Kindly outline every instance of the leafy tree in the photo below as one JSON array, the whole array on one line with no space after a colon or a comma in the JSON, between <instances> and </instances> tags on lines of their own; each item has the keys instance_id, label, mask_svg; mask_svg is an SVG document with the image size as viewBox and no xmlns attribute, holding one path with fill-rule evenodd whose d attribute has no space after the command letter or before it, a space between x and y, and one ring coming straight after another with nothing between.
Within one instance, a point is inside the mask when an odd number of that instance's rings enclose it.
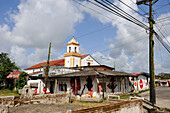
<instances>
[{"instance_id":1,"label":"leafy tree","mask_svg":"<svg viewBox=\"0 0 170 113\"><path fill-rule=\"evenodd\" d=\"M23 85L26 85L27 81L27 77L29 74L25 72L22 72L19 76L19 78L17 82L16 83L16 87L20 89L21 89L25 86Z\"/></svg>"},{"instance_id":2,"label":"leafy tree","mask_svg":"<svg viewBox=\"0 0 170 113\"><path fill-rule=\"evenodd\" d=\"M11 72L15 70L19 70L20 68L17 66L16 66L15 62L12 62L8 56L8 54L7 53L3 53L3 51L0 55L0 86L3 84L5 84L6 87L7 77L10 73Z\"/></svg>"}]
</instances>

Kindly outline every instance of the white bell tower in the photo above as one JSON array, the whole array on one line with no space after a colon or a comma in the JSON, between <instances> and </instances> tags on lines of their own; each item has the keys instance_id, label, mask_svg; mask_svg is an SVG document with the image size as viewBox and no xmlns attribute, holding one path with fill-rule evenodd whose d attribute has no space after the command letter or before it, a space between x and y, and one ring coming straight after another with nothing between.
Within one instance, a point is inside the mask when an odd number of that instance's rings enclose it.
<instances>
[{"instance_id":1,"label":"white bell tower","mask_svg":"<svg viewBox=\"0 0 170 113\"><path fill-rule=\"evenodd\" d=\"M68 42L67 47L67 52L68 53L64 54L65 60L65 65L63 66L68 67L77 67L81 66L81 56L83 56L79 54L79 44L74 38L74 36L72 40L69 41L71 42Z\"/></svg>"}]
</instances>

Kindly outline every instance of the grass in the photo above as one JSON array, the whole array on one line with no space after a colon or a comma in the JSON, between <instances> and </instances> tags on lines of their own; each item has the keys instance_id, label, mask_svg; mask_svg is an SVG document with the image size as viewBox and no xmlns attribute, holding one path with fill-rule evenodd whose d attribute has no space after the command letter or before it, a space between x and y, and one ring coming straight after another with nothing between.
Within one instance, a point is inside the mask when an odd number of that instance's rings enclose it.
<instances>
[{"instance_id":1,"label":"grass","mask_svg":"<svg viewBox=\"0 0 170 113\"><path fill-rule=\"evenodd\" d=\"M120 99L129 99L129 97L133 95L130 94L128 94L120 96Z\"/></svg>"},{"instance_id":2,"label":"grass","mask_svg":"<svg viewBox=\"0 0 170 113\"><path fill-rule=\"evenodd\" d=\"M17 91L6 89L2 89L4 90L0 90L0 96L18 96L19 95Z\"/></svg>"},{"instance_id":3,"label":"grass","mask_svg":"<svg viewBox=\"0 0 170 113\"><path fill-rule=\"evenodd\" d=\"M124 95L120 96L120 99L127 99L131 96L137 95L144 92L149 91L149 89L147 89L145 90L140 91L137 93L133 93L133 95L129 94Z\"/></svg>"}]
</instances>

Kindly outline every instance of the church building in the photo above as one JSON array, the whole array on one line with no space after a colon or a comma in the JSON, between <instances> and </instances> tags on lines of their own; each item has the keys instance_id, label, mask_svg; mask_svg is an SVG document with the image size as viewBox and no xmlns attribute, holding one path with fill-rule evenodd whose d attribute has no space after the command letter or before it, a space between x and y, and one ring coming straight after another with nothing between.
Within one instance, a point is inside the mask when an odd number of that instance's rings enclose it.
<instances>
[{"instance_id":1,"label":"church building","mask_svg":"<svg viewBox=\"0 0 170 113\"><path fill-rule=\"evenodd\" d=\"M49 62L50 66L48 77L47 90L48 93L63 93L67 92L67 90L69 87L72 95L77 95L84 96L90 92L90 94L95 94L89 96L94 98L98 97L100 98L102 94L104 96L103 97L111 93L126 93L130 92L131 88L129 77L134 76L129 73L115 71L114 68L104 65L102 65L98 62L89 54L85 55L81 55L79 52L79 44L74 38L68 42L67 45L67 52L68 53L64 54L64 59L55 60ZM43 62L44 63L39 63L25 69L26 72L29 73L29 79L27 83L37 94L44 93L44 89L45 85L44 78L45 77L44 70L47 63Z\"/></svg>"},{"instance_id":2,"label":"church building","mask_svg":"<svg viewBox=\"0 0 170 113\"><path fill-rule=\"evenodd\" d=\"M63 73L72 72L78 71L78 69L86 69L91 70L95 69L100 70L113 70L114 68L104 65L102 65L93 58L90 54L82 55L79 52L79 44L74 38L68 42L67 45L67 52L68 53L64 54L64 59L62 59L51 61L49 63L52 70L54 70L54 68L59 69L63 71ZM26 68L25 71L26 72L30 74L31 76L34 75L43 74L43 71L45 67L46 63L47 62L42 62L44 63L39 63L30 67ZM54 74L58 74L53 72L52 72ZM60 72L59 74L61 74Z\"/></svg>"}]
</instances>

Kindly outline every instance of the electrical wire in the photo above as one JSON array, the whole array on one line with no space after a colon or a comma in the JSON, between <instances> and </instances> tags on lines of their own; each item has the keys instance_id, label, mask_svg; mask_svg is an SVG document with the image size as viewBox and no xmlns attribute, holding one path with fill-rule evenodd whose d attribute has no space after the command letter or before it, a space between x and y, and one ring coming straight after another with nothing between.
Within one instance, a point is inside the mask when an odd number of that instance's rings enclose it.
<instances>
[{"instance_id":1,"label":"electrical wire","mask_svg":"<svg viewBox=\"0 0 170 113\"><path fill-rule=\"evenodd\" d=\"M125 25L130 28L137 29L136 27L129 26L129 25L119 21L115 19L111 18L110 17L103 14L98 11L95 10L91 8L86 6L79 2L78 1L72 0L73 1L81 6L82 6L100 15L101 15L106 18L112 20L116 21L121 24ZM98 5L88 0L88 2L98 7L102 7ZM107 11L107 9L101 8L103 9ZM139 29L138 28L138 30L139 30Z\"/></svg>"},{"instance_id":2,"label":"electrical wire","mask_svg":"<svg viewBox=\"0 0 170 113\"><path fill-rule=\"evenodd\" d=\"M136 36L134 35L138 35L144 32L144 30L141 30L133 34L130 35ZM102 47L106 45L102 44L104 45L99 44L99 45L88 48L88 49ZM123 47L124 44L126 45L126 43L123 43L123 44L117 45L116 49L117 48ZM128 44L131 43L131 42L128 42ZM111 48L108 49L109 52L109 49L113 49ZM143 38L142 36L142 38L141 41ZM101 51L103 51L102 49ZM98 52L100 52L99 50ZM127 36L127 38L128 38L128 37ZM135 40L136 40L136 39L135 38ZM139 38L139 40L140 40L140 39ZM138 40L137 39L137 41L138 41ZM134 42L132 42L132 43L133 43ZM106 51L107 51L107 50L106 49Z\"/></svg>"},{"instance_id":3,"label":"electrical wire","mask_svg":"<svg viewBox=\"0 0 170 113\"><path fill-rule=\"evenodd\" d=\"M162 8L168 5L170 5L170 3L166 4L154 10L154 11L158 11L157 10Z\"/></svg>"},{"instance_id":4,"label":"electrical wire","mask_svg":"<svg viewBox=\"0 0 170 113\"><path fill-rule=\"evenodd\" d=\"M170 16L169 16L156 20L156 22L163 21L165 21L165 19L170 19Z\"/></svg>"},{"instance_id":5,"label":"electrical wire","mask_svg":"<svg viewBox=\"0 0 170 113\"><path fill-rule=\"evenodd\" d=\"M129 8L143 17L147 19L148 19L148 18L144 16L144 15L140 13L136 10L131 7L122 1L121 0L117 0Z\"/></svg>"},{"instance_id":6,"label":"electrical wire","mask_svg":"<svg viewBox=\"0 0 170 113\"><path fill-rule=\"evenodd\" d=\"M120 12L119 14L121 13L124 14L125 16L124 16L125 19L127 19L126 17L128 17L128 20L142 27L142 24L145 26L145 24L144 24L123 10L121 9L112 3L110 1L106 0L106 2L104 0L100 0L103 1L106 4L118 11L117 10ZM141 23L139 24L139 23ZM138 23L139 22L139 23ZM144 27L143 28L144 28Z\"/></svg>"},{"instance_id":7,"label":"electrical wire","mask_svg":"<svg viewBox=\"0 0 170 113\"><path fill-rule=\"evenodd\" d=\"M101 31L112 27L112 25L110 25L105 27L104 27L91 32L78 36L76 37L81 38L88 35Z\"/></svg>"},{"instance_id":8,"label":"electrical wire","mask_svg":"<svg viewBox=\"0 0 170 113\"><path fill-rule=\"evenodd\" d=\"M93 0L95 1L106 8L113 12L118 14L119 15L123 18L141 27L145 29L146 30L148 30L149 29L147 25L146 27L146 25L135 18L121 9L107 0L105 1L102 0L103 3L99 2L98 0Z\"/></svg>"},{"instance_id":9,"label":"electrical wire","mask_svg":"<svg viewBox=\"0 0 170 113\"><path fill-rule=\"evenodd\" d=\"M164 26L162 22L160 22L161 26L160 28L156 21L157 26L158 25L159 28L162 29L162 31L168 36L168 33L167 30L164 28ZM158 18L158 15L157 14L155 14L157 17ZM162 29L163 28L163 29Z\"/></svg>"},{"instance_id":10,"label":"electrical wire","mask_svg":"<svg viewBox=\"0 0 170 113\"><path fill-rule=\"evenodd\" d=\"M170 46L170 42L166 39L165 35L161 32L161 28L156 24L155 25L156 27L161 34L164 38L169 44Z\"/></svg>"},{"instance_id":11,"label":"electrical wire","mask_svg":"<svg viewBox=\"0 0 170 113\"><path fill-rule=\"evenodd\" d=\"M156 36L159 41L170 54L170 48L164 40L154 31L155 36Z\"/></svg>"}]
</instances>

